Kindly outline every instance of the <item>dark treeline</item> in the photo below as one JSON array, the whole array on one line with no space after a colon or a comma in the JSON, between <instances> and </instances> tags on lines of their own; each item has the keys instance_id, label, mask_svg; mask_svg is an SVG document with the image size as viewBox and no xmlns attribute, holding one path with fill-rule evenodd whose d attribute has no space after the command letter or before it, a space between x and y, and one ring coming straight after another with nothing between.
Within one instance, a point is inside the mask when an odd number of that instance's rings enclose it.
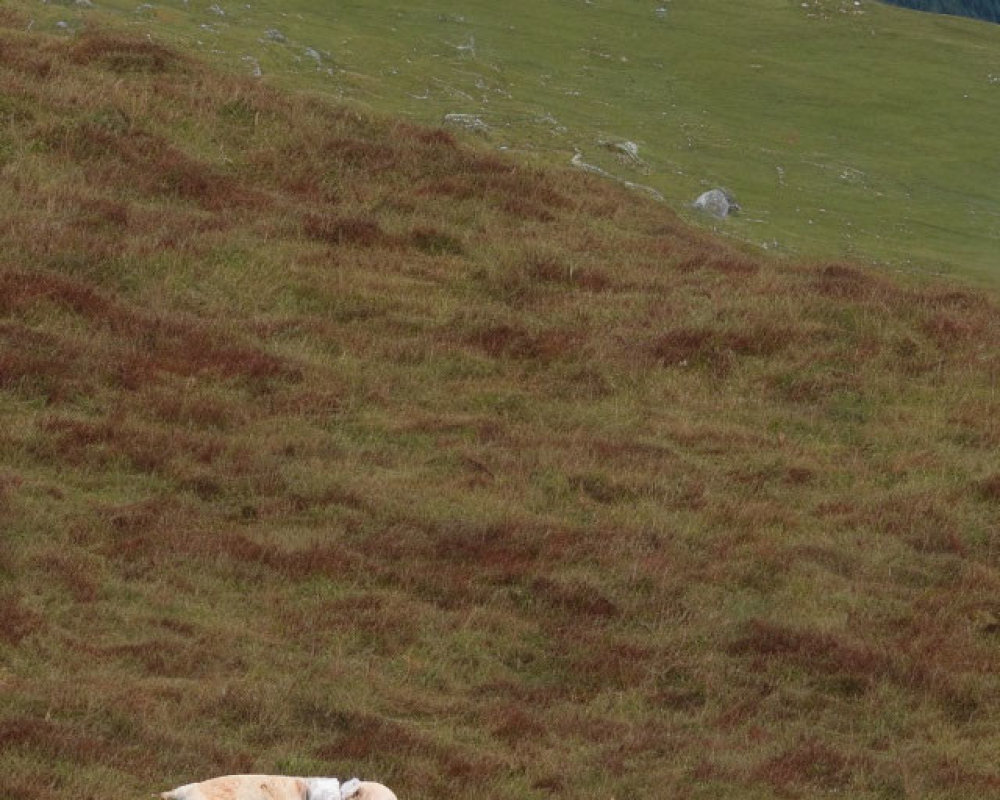
<instances>
[{"instance_id":1,"label":"dark treeline","mask_svg":"<svg viewBox=\"0 0 1000 800\"><path fill-rule=\"evenodd\" d=\"M994 22L1000 22L1000 0L883 0L889 3L909 8L931 12L972 17Z\"/></svg>"}]
</instances>

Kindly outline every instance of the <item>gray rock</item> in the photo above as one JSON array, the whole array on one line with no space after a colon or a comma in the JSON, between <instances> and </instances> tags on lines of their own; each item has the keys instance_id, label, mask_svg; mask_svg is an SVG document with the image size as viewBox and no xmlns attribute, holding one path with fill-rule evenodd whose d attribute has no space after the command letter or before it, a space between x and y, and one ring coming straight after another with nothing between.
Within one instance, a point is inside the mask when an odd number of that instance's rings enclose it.
<instances>
[{"instance_id":1,"label":"gray rock","mask_svg":"<svg viewBox=\"0 0 1000 800\"><path fill-rule=\"evenodd\" d=\"M705 212L719 219L723 219L732 214L738 213L740 206L728 190L720 188L715 188L700 195L693 203L694 208Z\"/></svg>"},{"instance_id":2,"label":"gray rock","mask_svg":"<svg viewBox=\"0 0 1000 800\"><path fill-rule=\"evenodd\" d=\"M265 31L265 38L271 41L279 43L287 43L287 37L279 30L275 28L270 28Z\"/></svg>"},{"instance_id":3,"label":"gray rock","mask_svg":"<svg viewBox=\"0 0 1000 800\"><path fill-rule=\"evenodd\" d=\"M622 159L637 162L642 161L639 157L639 147L635 142L627 140L623 141L602 141L598 143L607 149L619 155Z\"/></svg>"}]
</instances>

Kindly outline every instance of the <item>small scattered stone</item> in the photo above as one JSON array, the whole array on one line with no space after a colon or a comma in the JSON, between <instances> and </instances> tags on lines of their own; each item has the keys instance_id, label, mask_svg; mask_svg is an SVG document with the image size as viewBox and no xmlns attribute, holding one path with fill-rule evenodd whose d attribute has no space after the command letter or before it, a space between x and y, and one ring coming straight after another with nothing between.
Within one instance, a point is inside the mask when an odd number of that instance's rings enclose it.
<instances>
[{"instance_id":1,"label":"small scattered stone","mask_svg":"<svg viewBox=\"0 0 1000 800\"><path fill-rule=\"evenodd\" d=\"M476 132L487 133L490 127L479 117L473 114L461 113L449 113L444 116L443 121L445 125L456 125Z\"/></svg>"},{"instance_id":2,"label":"small scattered stone","mask_svg":"<svg viewBox=\"0 0 1000 800\"><path fill-rule=\"evenodd\" d=\"M262 77L262 70L259 61L251 55L244 55L241 59L251 65L252 73L254 77Z\"/></svg>"}]
</instances>

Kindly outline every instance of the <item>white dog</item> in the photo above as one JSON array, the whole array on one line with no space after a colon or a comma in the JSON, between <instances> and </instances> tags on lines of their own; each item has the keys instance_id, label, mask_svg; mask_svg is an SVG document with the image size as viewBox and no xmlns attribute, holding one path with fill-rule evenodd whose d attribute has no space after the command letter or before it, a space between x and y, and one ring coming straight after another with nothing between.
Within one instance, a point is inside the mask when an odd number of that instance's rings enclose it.
<instances>
[{"instance_id":1,"label":"white dog","mask_svg":"<svg viewBox=\"0 0 1000 800\"><path fill-rule=\"evenodd\" d=\"M161 794L162 800L397 800L396 794L382 784L353 779L342 784L336 778L305 778L265 775L231 775L185 785Z\"/></svg>"}]
</instances>

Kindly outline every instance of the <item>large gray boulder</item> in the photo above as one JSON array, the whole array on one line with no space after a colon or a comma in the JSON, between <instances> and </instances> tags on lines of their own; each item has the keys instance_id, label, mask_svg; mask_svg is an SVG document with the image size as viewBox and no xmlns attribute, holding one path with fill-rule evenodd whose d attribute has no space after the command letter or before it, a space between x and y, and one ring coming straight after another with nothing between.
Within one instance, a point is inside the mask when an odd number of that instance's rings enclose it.
<instances>
[{"instance_id":1,"label":"large gray boulder","mask_svg":"<svg viewBox=\"0 0 1000 800\"><path fill-rule=\"evenodd\" d=\"M740 207L733 196L727 189L715 188L700 195L693 203L693 207L717 218L722 219L739 211Z\"/></svg>"}]
</instances>

